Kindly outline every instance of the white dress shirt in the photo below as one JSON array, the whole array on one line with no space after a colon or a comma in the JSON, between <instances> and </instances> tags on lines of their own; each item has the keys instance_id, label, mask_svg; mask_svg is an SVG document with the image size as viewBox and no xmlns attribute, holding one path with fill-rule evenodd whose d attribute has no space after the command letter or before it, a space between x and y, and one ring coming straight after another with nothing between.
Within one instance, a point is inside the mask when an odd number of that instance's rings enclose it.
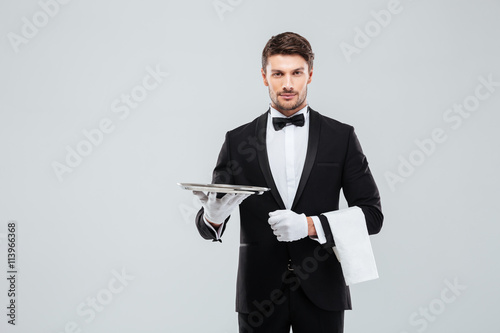
<instances>
[{"instance_id":1,"label":"white dress shirt","mask_svg":"<svg viewBox=\"0 0 500 333\"><path fill-rule=\"evenodd\" d=\"M287 117L272 107L268 118L266 136L266 145L271 172L279 193L285 205L285 209L291 209L298 187L306 158L309 133L309 114L307 106L292 115L304 114L304 126L300 127L289 124L277 132L274 128L272 122L272 117ZM310 237L322 243L326 243L326 238L321 223L318 217L312 217L318 236L318 237Z\"/></svg>"}]
</instances>

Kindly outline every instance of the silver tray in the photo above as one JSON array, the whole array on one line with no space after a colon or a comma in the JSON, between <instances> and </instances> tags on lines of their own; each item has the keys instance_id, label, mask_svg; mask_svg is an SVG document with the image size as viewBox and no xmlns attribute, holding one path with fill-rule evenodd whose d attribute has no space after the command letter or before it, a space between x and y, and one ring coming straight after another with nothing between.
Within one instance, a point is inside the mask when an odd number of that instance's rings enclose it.
<instances>
[{"instance_id":1,"label":"silver tray","mask_svg":"<svg viewBox=\"0 0 500 333\"><path fill-rule=\"evenodd\" d=\"M224 193L234 193L251 194L255 194L262 195L265 191L269 191L270 189L265 187L261 187L245 185L238 185L216 184L211 184L189 183L177 183L180 187L186 190L197 191L209 192Z\"/></svg>"}]
</instances>

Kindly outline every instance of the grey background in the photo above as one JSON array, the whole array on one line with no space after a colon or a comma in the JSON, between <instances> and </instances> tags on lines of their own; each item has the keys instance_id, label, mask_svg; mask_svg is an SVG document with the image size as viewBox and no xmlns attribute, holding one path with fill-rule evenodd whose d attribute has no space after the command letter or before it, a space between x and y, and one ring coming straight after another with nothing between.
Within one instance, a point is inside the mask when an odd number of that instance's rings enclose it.
<instances>
[{"instance_id":1,"label":"grey background","mask_svg":"<svg viewBox=\"0 0 500 333\"><path fill-rule=\"evenodd\" d=\"M353 44L356 27L362 28L373 19L370 12L385 9L390 1L238 1L220 0L232 9L219 16L212 1L74 1L61 5L57 14L15 53L7 34L21 34L23 20L42 10L37 0L0 2L0 177L0 267L6 272L6 229L8 220L19 221L18 325L14 328L6 324L7 280L0 279L1 332L64 332L66 323L74 321L83 332L236 332L237 322L234 304L239 234L238 214L233 214L222 244L202 240L192 221L198 205L191 194L176 187L176 182L208 182L226 131L255 118L267 109L269 98L260 76L260 54L268 38L283 31L295 31L309 39L316 54L313 81L309 87L309 103L317 111L354 126L381 192L385 221L381 234L371 237L381 279L352 286L353 310L346 314L346 332L497 332L499 253L498 199L499 191L498 162L500 88L454 130L442 117L446 110L474 93L480 75L500 82L499 1L417 1L401 0L402 9L370 44L348 62L339 45L343 42ZM81 164L59 182L51 163L64 162L67 146L74 147L85 138L81 131L95 128L106 117L116 126ZM442 127L448 138L393 191L386 180L386 172L397 172L400 156L406 158L418 148L413 141L429 138L433 129ZM112 102L141 83L148 67L158 66L170 75L124 120L111 110ZM107 287L115 270L134 277L89 323L76 312L78 306ZM441 294L454 279L466 288L424 327L411 322L410 317L422 308L439 305Z\"/></svg>"}]
</instances>

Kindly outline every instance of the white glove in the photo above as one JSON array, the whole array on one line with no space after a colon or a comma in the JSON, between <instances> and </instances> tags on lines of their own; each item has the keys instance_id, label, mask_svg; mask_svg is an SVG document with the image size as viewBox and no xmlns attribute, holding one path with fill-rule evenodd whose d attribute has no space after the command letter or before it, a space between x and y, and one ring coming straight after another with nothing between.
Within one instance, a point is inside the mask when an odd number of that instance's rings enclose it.
<instances>
[{"instance_id":1,"label":"white glove","mask_svg":"<svg viewBox=\"0 0 500 333\"><path fill-rule=\"evenodd\" d=\"M305 214L298 214L290 210L278 210L269 213L270 219L269 217L268 222L273 230L273 234L277 236L278 241L285 241L289 242L297 240L304 238L308 236L308 225L307 218Z\"/></svg>"},{"instance_id":2,"label":"white glove","mask_svg":"<svg viewBox=\"0 0 500 333\"><path fill-rule=\"evenodd\" d=\"M193 194L198 197L204 209L204 215L206 219L210 222L217 224L221 224L230 216L232 212L243 200L247 198L251 194L237 194L227 193L221 199L216 198L217 193L213 192L209 192L208 196L200 191L193 191Z\"/></svg>"}]
</instances>

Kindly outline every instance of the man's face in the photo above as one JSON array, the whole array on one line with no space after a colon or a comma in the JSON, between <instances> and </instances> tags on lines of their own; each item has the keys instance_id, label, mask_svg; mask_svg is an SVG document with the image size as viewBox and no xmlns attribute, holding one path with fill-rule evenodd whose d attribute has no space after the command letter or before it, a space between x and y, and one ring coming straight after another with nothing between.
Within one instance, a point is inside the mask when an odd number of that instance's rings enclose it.
<instances>
[{"instance_id":1,"label":"man's face","mask_svg":"<svg viewBox=\"0 0 500 333\"><path fill-rule=\"evenodd\" d=\"M304 107L307 103L306 99L307 95L307 85L312 81L312 68L310 72L307 63L303 57L299 55L282 55L278 54L269 57L266 71L261 70L264 84L269 87L269 94L272 102L272 106L286 116L290 116Z\"/></svg>"}]
</instances>

